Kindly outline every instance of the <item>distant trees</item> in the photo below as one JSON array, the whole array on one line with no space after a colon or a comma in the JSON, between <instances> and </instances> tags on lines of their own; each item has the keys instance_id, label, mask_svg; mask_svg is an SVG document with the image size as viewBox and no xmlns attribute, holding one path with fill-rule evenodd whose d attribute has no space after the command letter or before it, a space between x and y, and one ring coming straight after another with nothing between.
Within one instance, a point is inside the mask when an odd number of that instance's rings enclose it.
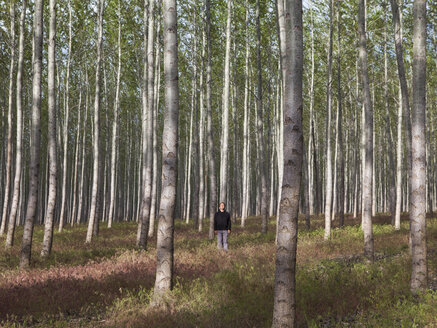
<instances>
[{"instance_id":1,"label":"distant trees","mask_svg":"<svg viewBox=\"0 0 437 328\"><path fill-rule=\"evenodd\" d=\"M6 248L13 246L16 226L25 225L21 265L28 266L32 247L32 231L34 224L45 226L44 247L36 249L45 257L49 255L55 227L60 231L76 224L87 224L86 243L97 235L100 221L106 221L108 228L120 221L135 221L138 225L137 248L146 249L149 237L158 236L163 277L168 282L171 269L165 262L171 258L173 221L176 217L192 224L201 235L207 226L209 240L214 238L212 218L220 201L225 201L233 219L241 219L242 228L251 216L262 216L260 231L267 232L269 216L277 216L278 244L293 252L293 240L284 241L282 228L293 229L298 211L306 214L306 227L310 227L310 215L324 214L325 240L332 238L332 228L344 225L350 216L362 220L366 257L373 259L372 218L390 212L395 230L402 229L401 214L409 211L413 260L412 290L416 292L425 285L425 213L435 211L437 204L436 106L436 23L432 15L424 22L423 2L413 3L390 0L391 13L387 11L389 2L311 1L302 7L302 41L304 50L302 81L297 80L300 68L292 43L298 45L297 32L288 31L290 21L296 19L294 6L300 6L299 1L269 1L178 1L177 43L173 27L175 2L166 2L167 31L162 28L161 1L145 0L137 3L97 0L84 4L78 0L34 2L0 1L1 38L6 41L0 49L2 81L0 134L3 142L0 153L1 216L0 235L6 234ZM36 22L46 19L48 31L45 45L40 23L27 27L31 12ZM296 113L299 103L302 107L302 125L284 118ZM299 95L296 83L302 83L305 96L300 100L292 95ZM299 185L290 171L304 175ZM40 52L47 45L47 59ZM436 5L427 3L433 14ZM177 44L177 76L175 66ZM300 132L303 140L295 139Z\"/></svg>"}]
</instances>

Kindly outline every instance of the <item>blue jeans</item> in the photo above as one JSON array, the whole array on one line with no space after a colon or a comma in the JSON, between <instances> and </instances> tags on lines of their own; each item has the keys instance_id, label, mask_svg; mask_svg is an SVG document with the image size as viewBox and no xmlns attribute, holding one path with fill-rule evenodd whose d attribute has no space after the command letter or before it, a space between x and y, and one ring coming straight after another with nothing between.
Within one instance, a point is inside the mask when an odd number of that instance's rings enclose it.
<instances>
[{"instance_id":1,"label":"blue jeans","mask_svg":"<svg viewBox=\"0 0 437 328\"><path fill-rule=\"evenodd\" d=\"M228 249L228 241L227 243L228 231L226 230L218 230L217 233L217 245L218 249L220 249L222 248L227 251Z\"/></svg>"}]
</instances>

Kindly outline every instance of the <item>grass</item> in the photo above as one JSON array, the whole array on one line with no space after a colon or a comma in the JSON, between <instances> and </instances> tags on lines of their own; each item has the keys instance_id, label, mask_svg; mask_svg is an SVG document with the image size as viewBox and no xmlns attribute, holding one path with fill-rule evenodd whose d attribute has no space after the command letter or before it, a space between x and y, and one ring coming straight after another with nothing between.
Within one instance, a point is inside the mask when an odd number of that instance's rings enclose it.
<instances>
[{"instance_id":1,"label":"grass","mask_svg":"<svg viewBox=\"0 0 437 328\"><path fill-rule=\"evenodd\" d=\"M167 296L165 309L148 307L153 290L156 258L156 238L150 239L148 252L135 250L136 223L116 223L111 230L101 225L100 235L89 245L84 245L86 226L69 227L61 233L55 232L53 255L46 262L39 257L42 241L42 227L35 227L31 269L22 272L18 268L19 244L7 251L0 247L0 322L2 327L270 327L272 318L275 248L275 219L270 220L268 234L260 234L260 218L252 217L247 220L245 230L235 224L229 240L230 251L226 254L216 249L215 242L207 240L207 232L197 233L191 227L177 220L175 230L175 286ZM410 295L409 286L411 261L408 244L408 222L403 219L401 231L395 231L388 216L379 215L374 219L375 263L367 264L362 255L363 239L358 220L347 217L345 228L333 228L331 241L323 242L323 218L312 217L311 230L304 230L304 219L299 225L296 289L298 327L437 327L437 218L428 218L428 262L430 289L417 299ZM18 228L16 242L21 240L22 229Z\"/></svg>"}]
</instances>

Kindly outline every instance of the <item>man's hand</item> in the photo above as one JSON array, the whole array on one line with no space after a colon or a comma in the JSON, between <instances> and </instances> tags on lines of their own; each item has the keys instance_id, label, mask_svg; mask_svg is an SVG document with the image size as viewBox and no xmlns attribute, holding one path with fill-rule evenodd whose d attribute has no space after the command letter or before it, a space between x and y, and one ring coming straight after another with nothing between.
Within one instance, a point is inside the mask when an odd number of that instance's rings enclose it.
<instances>
[{"instance_id":1,"label":"man's hand","mask_svg":"<svg viewBox=\"0 0 437 328\"><path fill-rule=\"evenodd\" d=\"M226 231L228 232L229 235L231 232L231 230Z\"/></svg>"}]
</instances>

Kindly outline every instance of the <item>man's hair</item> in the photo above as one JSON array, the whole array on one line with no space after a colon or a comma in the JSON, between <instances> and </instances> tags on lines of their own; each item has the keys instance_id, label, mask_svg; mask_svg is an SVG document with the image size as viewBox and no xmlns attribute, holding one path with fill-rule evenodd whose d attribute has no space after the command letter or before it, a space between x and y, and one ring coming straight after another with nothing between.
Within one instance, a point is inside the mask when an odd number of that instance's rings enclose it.
<instances>
[{"instance_id":1,"label":"man's hair","mask_svg":"<svg viewBox=\"0 0 437 328\"><path fill-rule=\"evenodd\" d=\"M220 202L219 204L219 208L222 203L226 208L226 203L224 202Z\"/></svg>"}]
</instances>

